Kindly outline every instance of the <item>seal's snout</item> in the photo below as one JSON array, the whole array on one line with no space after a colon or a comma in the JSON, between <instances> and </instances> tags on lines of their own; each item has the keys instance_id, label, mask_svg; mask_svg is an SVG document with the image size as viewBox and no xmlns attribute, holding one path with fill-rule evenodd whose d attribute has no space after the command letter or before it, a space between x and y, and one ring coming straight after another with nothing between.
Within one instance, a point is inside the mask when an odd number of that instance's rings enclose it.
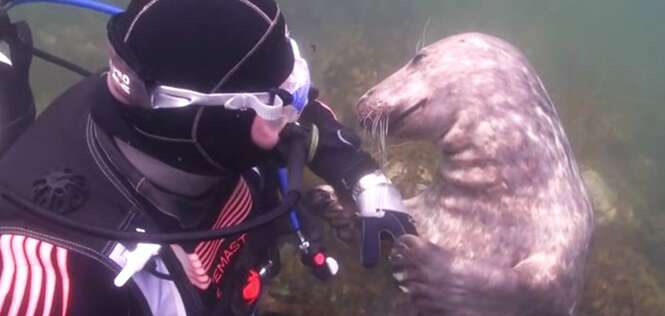
<instances>
[{"instance_id":1,"label":"seal's snout","mask_svg":"<svg viewBox=\"0 0 665 316\"><path fill-rule=\"evenodd\" d=\"M417 70L411 69L412 65L410 63L366 92L358 101L356 105L356 112L363 127L373 129L382 124L386 125L386 132L390 133L396 131L390 125L393 120L398 117L403 128L409 130L416 125L409 123L404 120L411 111L408 111L406 115L401 116L400 113L404 112L419 102L428 98L430 94L431 88L423 80L424 75L419 75ZM419 57L417 63L424 63L424 57ZM416 109L420 109L419 105Z\"/></svg>"}]
</instances>

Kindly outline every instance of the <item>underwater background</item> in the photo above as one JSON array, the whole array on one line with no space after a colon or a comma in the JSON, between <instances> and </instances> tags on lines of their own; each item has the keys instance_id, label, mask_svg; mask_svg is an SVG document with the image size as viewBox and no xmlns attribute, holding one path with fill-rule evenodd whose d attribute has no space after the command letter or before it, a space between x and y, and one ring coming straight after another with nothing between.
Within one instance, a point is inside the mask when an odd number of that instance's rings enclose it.
<instances>
[{"instance_id":1,"label":"underwater background","mask_svg":"<svg viewBox=\"0 0 665 316\"><path fill-rule=\"evenodd\" d=\"M558 109L594 204L596 224L591 253L587 262L587 278L584 296L578 308L578 315L591 316L665 315L665 21L665 1L659 0L549 0L281 0L280 4L286 16L290 29L310 63L315 83L321 90L323 98L346 124L357 127L353 106L360 95L404 64L421 47L449 35L469 31L478 31L504 38L523 51L540 75ZM264 309L296 315L391 315L392 303L400 299L386 265L368 271L359 265L357 245L338 239L328 226L322 225L326 245L342 264L340 275L327 282L318 281L303 268L292 245L283 246L283 273L274 281L262 302ZM32 29L35 46L78 63L92 70L102 69L106 65L105 16L79 9L48 4L33 4L15 8L10 15L14 20L27 19ZM412 196L434 180L438 156L427 144L392 141L383 165L407 196ZM40 110L81 77L34 58L31 73L32 87ZM112 1L122 7L129 1Z\"/></svg>"}]
</instances>

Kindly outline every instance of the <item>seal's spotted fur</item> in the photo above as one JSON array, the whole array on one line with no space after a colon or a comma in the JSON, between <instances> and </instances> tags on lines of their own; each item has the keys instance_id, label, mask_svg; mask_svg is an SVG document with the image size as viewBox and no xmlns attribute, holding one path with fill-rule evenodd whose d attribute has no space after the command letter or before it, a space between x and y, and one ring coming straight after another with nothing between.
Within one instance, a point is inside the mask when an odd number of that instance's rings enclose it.
<instances>
[{"instance_id":1,"label":"seal's spotted fur","mask_svg":"<svg viewBox=\"0 0 665 316\"><path fill-rule=\"evenodd\" d=\"M377 121L386 121L389 135L415 139L431 139L441 150L440 182L406 203L416 221L422 238L404 237L396 244L393 256L396 268L402 272L403 282L422 311L448 315L572 315L583 286L583 267L592 231L593 213L570 146L555 108L537 74L520 51L501 39L479 33L467 33L446 38L425 48L408 64L368 92L358 103L358 114L367 126L376 125Z\"/></svg>"}]
</instances>

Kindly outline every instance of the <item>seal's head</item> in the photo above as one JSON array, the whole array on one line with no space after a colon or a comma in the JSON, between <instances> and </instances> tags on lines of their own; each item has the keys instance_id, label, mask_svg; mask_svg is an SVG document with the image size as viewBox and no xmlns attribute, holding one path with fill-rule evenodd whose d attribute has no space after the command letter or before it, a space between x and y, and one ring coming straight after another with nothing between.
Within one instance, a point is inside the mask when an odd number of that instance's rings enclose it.
<instances>
[{"instance_id":1,"label":"seal's head","mask_svg":"<svg viewBox=\"0 0 665 316\"><path fill-rule=\"evenodd\" d=\"M459 109L486 107L495 103L500 103L505 95L529 97L531 90L524 91L521 86L524 81L519 76L532 76L533 71L523 55L512 45L496 37L479 33L464 33L448 37L429 45L418 52L406 65L370 90L360 99L357 105L358 116L365 127L372 128L379 122L386 124L389 135L407 138L428 139L439 140L457 118Z\"/></svg>"},{"instance_id":2,"label":"seal's head","mask_svg":"<svg viewBox=\"0 0 665 316\"><path fill-rule=\"evenodd\" d=\"M426 131L422 129L423 124L410 124L413 118L412 114L417 111L422 112L431 111L430 102L435 94L439 92L432 88L431 82L440 81L435 78L443 72L439 70L433 71L432 67L439 67L436 54L431 53L435 48L430 46L423 49L417 54L401 69L367 92L359 101L357 105L357 113L363 125L369 129L376 129L378 124L385 127L392 136L416 137L421 136L431 136L431 131ZM417 119L428 118L435 118L429 115L423 115Z\"/></svg>"}]
</instances>

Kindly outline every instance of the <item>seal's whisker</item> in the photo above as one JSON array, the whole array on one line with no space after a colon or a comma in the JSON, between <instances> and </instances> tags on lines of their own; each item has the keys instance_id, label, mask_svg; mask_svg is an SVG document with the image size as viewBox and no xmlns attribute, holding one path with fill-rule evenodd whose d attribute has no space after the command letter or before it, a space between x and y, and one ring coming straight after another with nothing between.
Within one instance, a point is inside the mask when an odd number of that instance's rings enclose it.
<instances>
[{"instance_id":1,"label":"seal's whisker","mask_svg":"<svg viewBox=\"0 0 665 316\"><path fill-rule=\"evenodd\" d=\"M387 159L386 140L387 135L389 126L389 120L387 115L382 115L382 117L379 132L378 130L379 135L380 153L381 160L381 164L384 165L387 163Z\"/></svg>"},{"instance_id":2,"label":"seal's whisker","mask_svg":"<svg viewBox=\"0 0 665 316\"><path fill-rule=\"evenodd\" d=\"M416 46L416 54L423 49L426 44L427 32L429 25L431 21L431 17L428 17L422 31L421 37L417 43Z\"/></svg>"},{"instance_id":3,"label":"seal's whisker","mask_svg":"<svg viewBox=\"0 0 665 316\"><path fill-rule=\"evenodd\" d=\"M388 152L387 147L387 138L389 127L389 114L381 111L369 110L362 113L359 118L362 124L366 127L365 132L370 141L370 146L373 156L377 157L377 161L383 168L387 163Z\"/></svg>"},{"instance_id":4,"label":"seal's whisker","mask_svg":"<svg viewBox=\"0 0 665 316\"><path fill-rule=\"evenodd\" d=\"M376 148L376 152L379 157L379 162L381 165L385 165L387 161L386 140L387 135L388 131L388 123L389 121L387 113L373 112L368 115L368 119L371 123L369 127L369 132L370 136L375 144Z\"/></svg>"}]
</instances>

